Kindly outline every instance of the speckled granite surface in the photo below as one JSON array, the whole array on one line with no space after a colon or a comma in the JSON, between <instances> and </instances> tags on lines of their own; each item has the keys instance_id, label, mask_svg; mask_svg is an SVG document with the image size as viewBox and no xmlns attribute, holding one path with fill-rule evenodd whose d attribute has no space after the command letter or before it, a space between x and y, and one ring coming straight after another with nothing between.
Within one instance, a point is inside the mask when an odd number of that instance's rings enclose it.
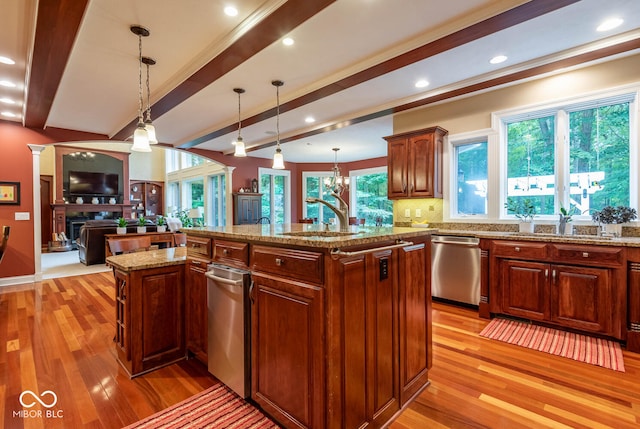
<instances>
[{"instance_id":1,"label":"speckled granite surface","mask_svg":"<svg viewBox=\"0 0 640 429\"><path fill-rule=\"evenodd\" d=\"M293 224L259 225L237 225L221 227L182 228L189 235L214 238L221 238L242 241L283 245L303 246L330 249L338 247L344 247L371 244L378 242L401 239L408 240L413 237L428 235L436 231L432 228L390 227L369 227L351 226L346 234L338 231L335 227L326 232L322 225L310 224Z\"/></svg>"},{"instance_id":2,"label":"speckled granite surface","mask_svg":"<svg viewBox=\"0 0 640 429\"><path fill-rule=\"evenodd\" d=\"M174 248L161 249L110 256L106 258L106 263L126 272L138 270L184 264L187 259L187 251L186 247L176 247Z\"/></svg>"}]
</instances>

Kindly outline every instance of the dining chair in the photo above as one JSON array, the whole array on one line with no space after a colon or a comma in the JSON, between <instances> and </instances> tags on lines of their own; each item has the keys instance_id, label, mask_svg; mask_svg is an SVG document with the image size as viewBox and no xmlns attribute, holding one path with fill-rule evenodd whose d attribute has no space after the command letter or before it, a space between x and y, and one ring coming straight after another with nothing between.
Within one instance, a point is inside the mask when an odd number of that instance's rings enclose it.
<instances>
[{"instance_id":1,"label":"dining chair","mask_svg":"<svg viewBox=\"0 0 640 429\"><path fill-rule=\"evenodd\" d=\"M6 250L8 243L10 228L9 226L3 226L2 229L2 233L0 236L0 262L1 262Z\"/></svg>"},{"instance_id":2,"label":"dining chair","mask_svg":"<svg viewBox=\"0 0 640 429\"><path fill-rule=\"evenodd\" d=\"M112 255L125 254L139 251L144 250L149 250L151 247L151 240L150 236L136 236L138 237L122 238L118 238L108 239L108 244L111 251Z\"/></svg>"},{"instance_id":3,"label":"dining chair","mask_svg":"<svg viewBox=\"0 0 640 429\"><path fill-rule=\"evenodd\" d=\"M270 218L268 217L260 217L256 222L256 224L270 224Z\"/></svg>"},{"instance_id":4,"label":"dining chair","mask_svg":"<svg viewBox=\"0 0 640 429\"><path fill-rule=\"evenodd\" d=\"M183 233L175 233L173 234L174 238L174 246L177 247L185 247L187 243L187 235Z\"/></svg>"},{"instance_id":5,"label":"dining chair","mask_svg":"<svg viewBox=\"0 0 640 429\"><path fill-rule=\"evenodd\" d=\"M357 225L364 226L366 218L349 217L349 225Z\"/></svg>"}]
</instances>

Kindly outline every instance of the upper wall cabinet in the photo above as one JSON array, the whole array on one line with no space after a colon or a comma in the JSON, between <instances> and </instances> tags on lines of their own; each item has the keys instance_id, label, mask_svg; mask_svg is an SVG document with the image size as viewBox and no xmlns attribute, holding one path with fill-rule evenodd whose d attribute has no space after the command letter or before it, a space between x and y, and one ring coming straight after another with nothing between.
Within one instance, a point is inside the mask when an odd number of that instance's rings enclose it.
<instances>
[{"instance_id":1,"label":"upper wall cabinet","mask_svg":"<svg viewBox=\"0 0 640 429\"><path fill-rule=\"evenodd\" d=\"M439 127L429 128L385 137L388 143L388 199L413 198L442 198L442 160L444 136L449 132Z\"/></svg>"}]
</instances>

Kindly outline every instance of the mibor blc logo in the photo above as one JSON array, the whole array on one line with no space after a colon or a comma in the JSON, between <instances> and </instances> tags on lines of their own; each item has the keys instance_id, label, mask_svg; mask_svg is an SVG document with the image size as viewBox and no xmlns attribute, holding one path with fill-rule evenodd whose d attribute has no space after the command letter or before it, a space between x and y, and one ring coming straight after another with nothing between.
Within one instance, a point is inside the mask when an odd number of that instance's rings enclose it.
<instances>
[{"instance_id":1,"label":"mibor blc logo","mask_svg":"<svg viewBox=\"0 0 640 429\"><path fill-rule=\"evenodd\" d=\"M25 409L17 411L13 411L13 417L22 418L62 418L63 414L62 410L51 410L57 403L57 395L52 390L46 390L39 395L30 390L25 390L20 394L19 401L23 408ZM39 403L44 409L30 409Z\"/></svg>"}]
</instances>

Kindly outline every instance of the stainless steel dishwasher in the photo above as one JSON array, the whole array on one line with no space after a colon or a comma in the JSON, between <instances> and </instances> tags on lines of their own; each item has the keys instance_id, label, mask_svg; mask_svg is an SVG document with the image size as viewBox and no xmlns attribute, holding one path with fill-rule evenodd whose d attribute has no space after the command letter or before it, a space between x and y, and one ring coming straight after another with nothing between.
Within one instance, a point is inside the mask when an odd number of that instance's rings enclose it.
<instances>
[{"instance_id":1,"label":"stainless steel dishwasher","mask_svg":"<svg viewBox=\"0 0 640 429\"><path fill-rule=\"evenodd\" d=\"M471 237L432 235L432 274L431 279L432 297L478 306L480 299L480 256L479 239Z\"/></svg>"},{"instance_id":2,"label":"stainless steel dishwasher","mask_svg":"<svg viewBox=\"0 0 640 429\"><path fill-rule=\"evenodd\" d=\"M250 311L249 296L251 280L250 272L218 264L210 264L206 273L207 279L208 333L208 371L243 398L249 397L251 389L250 376Z\"/></svg>"}]
</instances>

